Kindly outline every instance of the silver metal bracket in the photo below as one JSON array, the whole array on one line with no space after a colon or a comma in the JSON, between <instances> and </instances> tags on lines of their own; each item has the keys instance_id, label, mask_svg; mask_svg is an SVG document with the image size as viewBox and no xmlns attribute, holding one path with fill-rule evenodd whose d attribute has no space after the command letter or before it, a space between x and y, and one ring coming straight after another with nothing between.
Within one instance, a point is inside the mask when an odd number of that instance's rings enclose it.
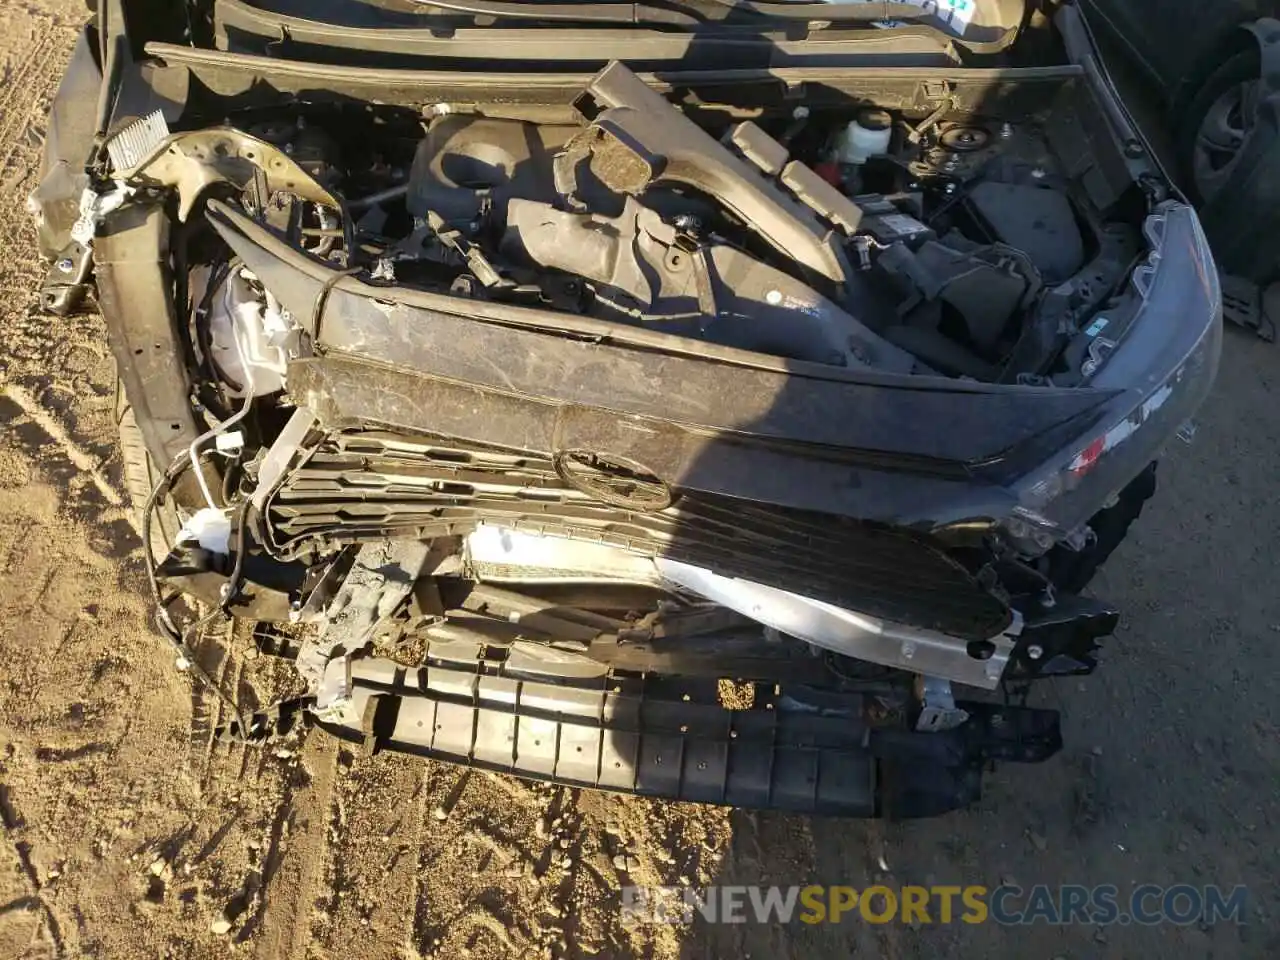
<instances>
[{"instance_id":1,"label":"silver metal bracket","mask_svg":"<svg viewBox=\"0 0 1280 960\"><path fill-rule=\"evenodd\" d=\"M950 682L942 678L927 676L918 676L916 683L916 692L922 708L915 727L918 732L935 732L953 729L965 723L969 718L968 712L956 706L953 695Z\"/></svg>"}]
</instances>

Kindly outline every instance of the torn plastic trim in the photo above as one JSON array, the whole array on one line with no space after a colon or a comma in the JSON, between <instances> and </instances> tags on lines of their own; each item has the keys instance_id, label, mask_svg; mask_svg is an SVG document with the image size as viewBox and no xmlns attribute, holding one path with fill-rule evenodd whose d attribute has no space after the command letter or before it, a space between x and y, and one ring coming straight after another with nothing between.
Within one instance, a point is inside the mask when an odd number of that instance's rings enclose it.
<instances>
[{"instance_id":1,"label":"torn plastic trim","mask_svg":"<svg viewBox=\"0 0 1280 960\"><path fill-rule=\"evenodd\" d=\"M119 376L151 457L158 464L170 464L200 434L190 402L190 385L173 300L173 285L169 276L171 220L162 203L144 204L133 202L114 213L104 222L95 242L97 292Z\"/></svg>"}]
</instances>

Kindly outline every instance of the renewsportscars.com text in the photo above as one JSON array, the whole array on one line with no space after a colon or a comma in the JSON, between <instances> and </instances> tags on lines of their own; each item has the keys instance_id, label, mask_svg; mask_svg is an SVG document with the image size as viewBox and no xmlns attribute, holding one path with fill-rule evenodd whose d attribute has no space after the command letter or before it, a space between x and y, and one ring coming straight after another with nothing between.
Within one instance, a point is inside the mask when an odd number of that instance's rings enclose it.
<instances>
[{"instance_id":1,"label":"renewsportscars.com text","mask_svg":"<svg viewBox=\"0 0 1280 960\"><path fill-rule=\"evenodd\" d=\"M1032 924L1067 925L1245 923L1248 894L1246 887L1139 884L1122 891L1117 885L1005 886L993 888L977 885L889 886L803 886L623 887L622 912L629 922L683 924L698 920L714 923L791 923L820 924L841 922L947 924Z\"/></svg>"}]
</instances>

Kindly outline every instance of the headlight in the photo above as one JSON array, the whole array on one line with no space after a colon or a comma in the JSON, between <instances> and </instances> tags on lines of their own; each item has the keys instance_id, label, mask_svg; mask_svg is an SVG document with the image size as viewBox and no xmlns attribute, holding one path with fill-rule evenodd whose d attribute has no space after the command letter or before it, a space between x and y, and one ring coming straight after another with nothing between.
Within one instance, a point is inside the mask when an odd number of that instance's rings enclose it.
<instances>
[{"instance_id":1,"label":"headlight","mask_svg":"<svg viewBox=\"0 0 1280 960\"><path fill-rule=\"evenodd\" d=\"M1206 398L1216 376L1222 343L1222 307L1218 274L1195 212L1185 204L1169 201L1148 219L1144 230L1152 245L1150 257L1134 271L1133 287L1143 301L1122 340L1089 370L1091 387L1125 391L1109 404L1102 420L1014 487L1019 504L1004 525L1007 533L1027 552L1040 553L1077 531L1150 463Z\"/></svg>"}]
</instances>

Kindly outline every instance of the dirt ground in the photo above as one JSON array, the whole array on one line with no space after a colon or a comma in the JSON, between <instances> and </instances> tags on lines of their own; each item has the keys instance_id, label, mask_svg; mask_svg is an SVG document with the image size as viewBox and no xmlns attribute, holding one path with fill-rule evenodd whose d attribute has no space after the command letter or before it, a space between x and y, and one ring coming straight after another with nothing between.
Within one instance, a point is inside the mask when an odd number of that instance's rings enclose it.
<instances>
[{"instance_id":1,"label":"dirt ground","mask_svg":"<svg viewBox=\"0 0 1280 960\"><path fill-rule=\"evenodd\" d=\"M207 734L218 706L198 696L146 619L138 537L125 503L114 436L113 365L97 318L52 319L32 309L39 272L22 200L33 185L46 109L83 11L81 0L6 0L0 6L0 657L0 957L522 958L527 957L765 958L1009 956L1023 958L1276 956L1280 952L1279 711L1274 693L1280 658L1280 496L1280 351L1231 330L1218 389L1203 415L1194 445L1173 450L1161 470L1162 494L1094 588L1127 612L1102 672L1040 690L1036 699L1064 710L1068 746L1041 768L1002 767L976 810L932 821L899 825L745 813L595 795L389 756L363 759L322 736L265 750L210 749ZM1248 926L1138 928L951 926L757 926L629 927L621 922L618 889L627 881L643 883L1046 884L1243 883L1250 888ZM223 684L253 704L289 690L289 673L246 654L248 640L240 630L223 638L233 656L210 663Z\"/></svg>"}]
</instances>

